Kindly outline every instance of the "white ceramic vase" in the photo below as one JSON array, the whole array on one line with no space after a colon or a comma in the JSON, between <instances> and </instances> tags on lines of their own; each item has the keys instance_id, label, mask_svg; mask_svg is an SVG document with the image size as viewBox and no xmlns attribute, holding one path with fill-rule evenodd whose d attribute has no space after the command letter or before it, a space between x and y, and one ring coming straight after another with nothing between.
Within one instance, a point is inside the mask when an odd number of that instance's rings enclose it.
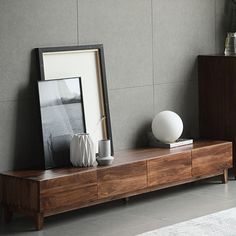
<instances>
[{"instance_id":1,"label":"white ceramic vase","mask_svg":"<svg viewBox=\"0 0 236 236\"><path fill-rule=\"evenodd\" d=\"M80 167L89 167L94 166L97 164L96 161L95 150L93 142L90 137L89 134L75 134L72 138L70 145L70 160L73 166Z\"/></svg>"}]
</instances>

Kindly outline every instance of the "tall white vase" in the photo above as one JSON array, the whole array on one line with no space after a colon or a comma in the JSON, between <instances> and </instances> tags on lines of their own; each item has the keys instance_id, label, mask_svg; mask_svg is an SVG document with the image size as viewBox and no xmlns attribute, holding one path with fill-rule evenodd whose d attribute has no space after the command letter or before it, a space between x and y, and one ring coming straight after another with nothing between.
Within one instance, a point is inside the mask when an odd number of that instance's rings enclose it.
<instances>
[{"instance_id":1,"label":"tall white vase","mask_svg":"<svg viewBox=\"0 0 236 236\"><path fill-rule=\"evenodd\" d=\"M95 148L93 142L90 137L89 134L75 134L72 139L70 145L70 160L73 165L73 166L80 167L87 167L94 166L97 164L96 161Z\"/></svg>"}]
</instances>

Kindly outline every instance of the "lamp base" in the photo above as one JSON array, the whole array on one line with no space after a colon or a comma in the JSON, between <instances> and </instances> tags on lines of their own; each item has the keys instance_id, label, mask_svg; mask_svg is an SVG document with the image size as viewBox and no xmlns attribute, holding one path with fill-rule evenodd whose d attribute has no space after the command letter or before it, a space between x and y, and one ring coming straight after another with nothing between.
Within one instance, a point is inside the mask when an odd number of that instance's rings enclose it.
<instances>
[{"instance_id":1,"label":"lamp base","mask_svg":"<svg viewBox=\"0 0 236 236\"><path fill-rule=\"evenodd\" d=\"M193 139L183 139L181 138L176 140L175 142L171 143L164 143L156 139L152 133L150 131L148 134L149 146L152 147L169 148L173 148L182 146L191 144L193 143Z\"/></svg>"}]
</instances>

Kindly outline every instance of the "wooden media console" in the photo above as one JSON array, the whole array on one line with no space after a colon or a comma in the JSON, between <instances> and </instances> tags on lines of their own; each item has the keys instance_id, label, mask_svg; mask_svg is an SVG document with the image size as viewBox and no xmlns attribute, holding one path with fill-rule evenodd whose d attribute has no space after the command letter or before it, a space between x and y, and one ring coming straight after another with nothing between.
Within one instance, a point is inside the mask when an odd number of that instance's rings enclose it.
<instances>
[{"instance_id":1,"label":"wooden media console","mask_svg":"<svg viewBox=\"0 0 236 236\"><path fill-rule=\"evenodd\" d=\"M10 221L12 216L13 212L20 212L34 218L37 230L42 229L43 225L44 217L93 205L117 199L125 198L139 194L182 184L214 176L221 175L223 183L227 182L228 168L232 168L232 143L220 141L197 141L193 144L171 149L149 148L137 149L117 152L115 155L115 160L112 166L88 168L67 168L47 170L10 171L0 174L0 200L3 205L6 221Z\"/></svg>"}]
</instances>

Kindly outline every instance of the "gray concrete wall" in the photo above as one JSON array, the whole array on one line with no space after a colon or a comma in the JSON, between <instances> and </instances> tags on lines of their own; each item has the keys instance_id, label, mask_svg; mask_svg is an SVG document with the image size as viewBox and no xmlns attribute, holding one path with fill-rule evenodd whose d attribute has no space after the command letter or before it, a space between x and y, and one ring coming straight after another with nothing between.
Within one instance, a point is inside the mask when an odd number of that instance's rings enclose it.
<instances>
[{"instance_id":1,"label":"gray concrete wall","mask_svg":"<svg viewBox=\"0 0 236 236\"><path fill-rule=\"evenodd\" d=\"M104 43L104 45L114 144L116 150L145 145L146 141L145 132L149 129L151 120L157 112L167 109L172 110L180 114L183 119L185 128L185 135L194 137L198 135L197 69L196 58L198 54L218 53L223 51L223 42L225 37L223 16L225 0L60 0L0 0L0 171L16 168L23 168L40 165L40 135L36 92L35 87L38 76L36 60L32 49L38 47Z\"/></svg>"}]
</instances>

